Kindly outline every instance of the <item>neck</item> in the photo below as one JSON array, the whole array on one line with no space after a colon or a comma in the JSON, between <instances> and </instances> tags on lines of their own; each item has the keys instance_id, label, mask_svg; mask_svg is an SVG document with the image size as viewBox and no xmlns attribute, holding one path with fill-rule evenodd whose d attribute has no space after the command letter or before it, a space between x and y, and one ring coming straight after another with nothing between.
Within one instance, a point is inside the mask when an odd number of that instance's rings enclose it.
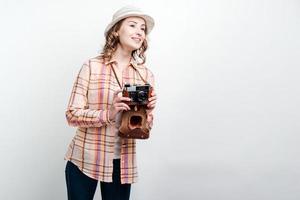
<instances>
[{"instance_id":1,"label":"neck","mask_svg":"<svg viewBox=\"0 0 300 200\"><path fill-rule=\"evenodd\" d=\"M112 59L116 60L118 63L119 67L120 67L124 68L123 67L128 65L131 59L131 55L132 51L125 49L121 46L118 43L118 46L112 57Z\"/></svg>"}]
</instances>

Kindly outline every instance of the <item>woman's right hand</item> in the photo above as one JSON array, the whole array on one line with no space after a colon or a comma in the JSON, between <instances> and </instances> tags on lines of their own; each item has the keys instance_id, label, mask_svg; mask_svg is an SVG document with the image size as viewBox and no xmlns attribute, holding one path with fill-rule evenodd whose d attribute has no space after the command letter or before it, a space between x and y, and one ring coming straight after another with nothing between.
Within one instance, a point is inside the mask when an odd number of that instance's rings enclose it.
<instances>
[{"instance_id":1,"label":"woman's right hand","mask_svg":"<svg viewBox=\"0 0 300 200\"><path fill-rule=\"evenodd\" d=\"M117 90L114 94L113 101L109 111L109 120L111 121L115 121L115 118L118 113L125 110L126 111L130 110L130 107L123 101L130 101L132 100L128 97L123 97L119 95L122 90Z\"/></svg>"}]
</instances>

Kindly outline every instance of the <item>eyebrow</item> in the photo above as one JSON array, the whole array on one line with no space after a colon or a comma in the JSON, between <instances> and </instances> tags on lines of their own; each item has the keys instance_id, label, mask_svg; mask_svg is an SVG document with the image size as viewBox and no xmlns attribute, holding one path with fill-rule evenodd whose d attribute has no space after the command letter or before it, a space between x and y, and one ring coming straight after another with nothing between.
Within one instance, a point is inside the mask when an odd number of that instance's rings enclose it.
<instances>
[{"instance_id":1,"label":"eyebrow","mask_svg":"<svg viewBox=\"0 0 300 200\"><path fill-rule=\"evenodd\" d=\"M137 24L137 22L133 21L127 21L129 22L133 22ZM146 24L141 24L144 25Z\"/></svg>"}]
</instances>

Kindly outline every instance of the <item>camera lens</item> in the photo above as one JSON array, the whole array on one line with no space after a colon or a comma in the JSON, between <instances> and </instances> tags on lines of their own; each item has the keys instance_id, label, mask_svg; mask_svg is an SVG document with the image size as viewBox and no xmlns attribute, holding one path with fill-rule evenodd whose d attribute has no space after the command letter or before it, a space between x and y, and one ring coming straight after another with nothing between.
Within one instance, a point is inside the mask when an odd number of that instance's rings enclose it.
<instances>
[{"instance_id":1,"label":"camera lens","mask_svg":"<svg viewBox=\"0 0 300 200\"><path fill-rule=\"evenodd\" d=\"M143 91L139 91L137 97L137 98L139 102L143 102L143 101L147 100L148 95L147 94L147 93Z\"/></svg>"}]
</instances>

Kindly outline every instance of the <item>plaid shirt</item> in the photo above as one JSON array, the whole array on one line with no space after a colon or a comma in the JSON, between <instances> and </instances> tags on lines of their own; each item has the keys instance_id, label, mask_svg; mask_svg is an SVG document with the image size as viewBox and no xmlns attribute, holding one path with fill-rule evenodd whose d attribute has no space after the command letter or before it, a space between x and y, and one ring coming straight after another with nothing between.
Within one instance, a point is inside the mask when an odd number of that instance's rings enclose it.
<instances>
[{"instance_id":1,"label":"plaid shirt","mask_svg":"<svg viewBox=\"0 0 300 200\"><path fill-rule=\"evenodd\" d=\"M114 147L116 140L115 134L118 129L115 123L108 122L108 111L112 103L114 92L120 88L110 66L116 64L116 61L110 61L105 63L97 57L88 60L82 66L75 82L73 88L66 113L66 117L69 125L78 127L76 133L71 142L65 155L65 159L70 161L77 165L82 172L91 178L105 182L112 182L114 151ZM121 138L121 160L120 164L121 172L121 184L137 182L136 143L135 139L125 139ZM128 67L125 68L122 75L122 83L139 84L145 84L135 70L139 70L144 79L154 86L154 77L151 71L144 66L136 63L132 57ZM152 128L153 118L152 113L149 113L147 122Z\"/></svg>"}]
</instances>

